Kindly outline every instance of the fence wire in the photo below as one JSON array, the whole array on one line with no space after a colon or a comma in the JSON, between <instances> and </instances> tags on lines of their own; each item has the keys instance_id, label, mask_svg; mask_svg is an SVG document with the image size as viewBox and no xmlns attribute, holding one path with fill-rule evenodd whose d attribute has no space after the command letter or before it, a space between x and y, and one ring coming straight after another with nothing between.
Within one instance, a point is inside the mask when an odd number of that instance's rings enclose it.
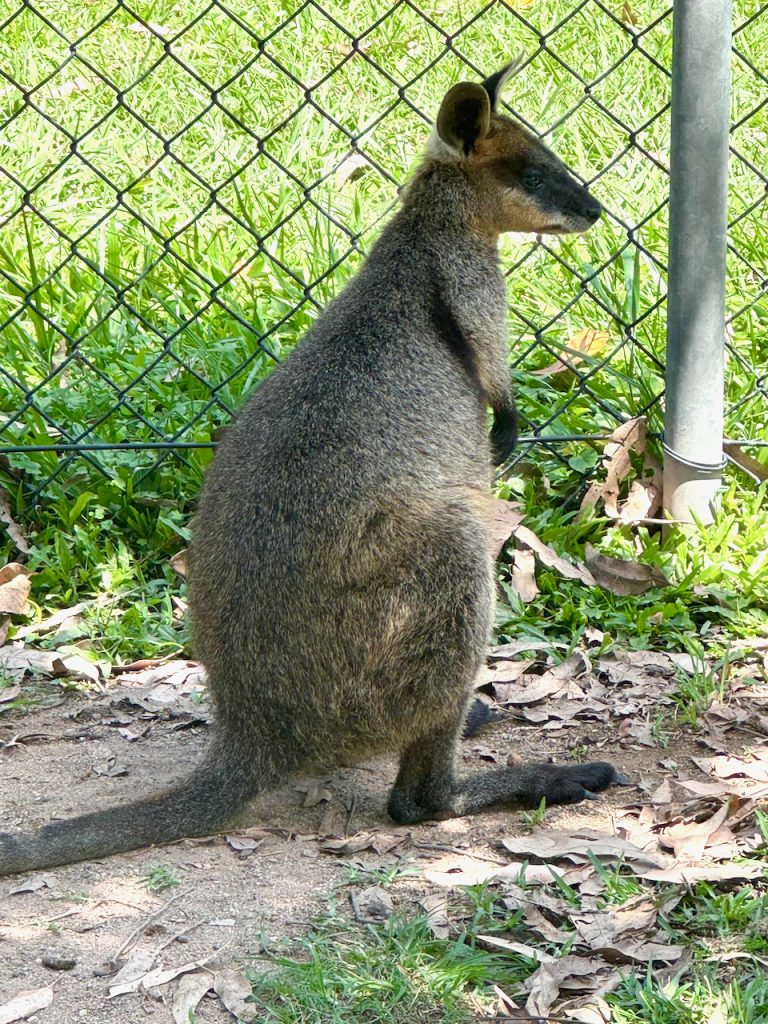
<instances>
[{"instance_id":1,"label":"fence wire","mask_svg":"<svg viewBox=\"0 0 768 1024\"><path fill-rule=\"evenodd\" d=\"M0 0L0 471L22 478L31 494L43 497L80 490L101 477L146 492L171 493L203 469L218 429L291 347L354 270L392 207L446 90L455 80L485 76L519 52L525 61L506 98L511 112L540 135L588 183L607 210L599 228L578 240L507 238L502 252L510 283L510 348L525 433L520 458L540 458L551 475L587 475L598 461L601 439L630 416L645 415L658 433L662 427L672 9L651 0L494 0L490 2L327 0L323 3L258 0L155 2ZM768 335L765 139L768 128L766 5L737 0L735 18L728 300L727 429L730 437L759 446L766 438Z\"/></svg>"}]
</instances>

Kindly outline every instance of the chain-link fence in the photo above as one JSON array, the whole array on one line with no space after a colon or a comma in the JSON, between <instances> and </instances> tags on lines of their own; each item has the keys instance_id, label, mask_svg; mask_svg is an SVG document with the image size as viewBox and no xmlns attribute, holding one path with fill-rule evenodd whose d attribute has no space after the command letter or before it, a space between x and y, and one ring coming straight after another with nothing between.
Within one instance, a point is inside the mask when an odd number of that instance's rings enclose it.
<instances>
[{"instance_id":1,"label":"chain-link fence","mask_svg":"<svg viewBox=\"0 0 768 1024\"><path fill-rule=\"evenodd\" d=\"M219 427L294 343L353 271L393 205L446 88L461 78L477 79L522 52L524 63L505 98L513 113L536 131L590 185L607 210L599 226L584 238L552 241L522 237L506 238L502 252L510 283L510 348L525 433L520 457L540 460L554 482L588 474L598 461L602 438L628 417L643 414L661 433L664 366L672 9L652 0L495 0L491 2L338 0L127 1L0 0L0 447L1 471L21 478L31 495L72 494L100 478L160 496L194 489ZM734 13L732 163L729 195L727 433L738 439L765 442L768 404L768 236L764 156L768 123L768 17L763 4L737 0Z\"/></svg>"}]
</instances>

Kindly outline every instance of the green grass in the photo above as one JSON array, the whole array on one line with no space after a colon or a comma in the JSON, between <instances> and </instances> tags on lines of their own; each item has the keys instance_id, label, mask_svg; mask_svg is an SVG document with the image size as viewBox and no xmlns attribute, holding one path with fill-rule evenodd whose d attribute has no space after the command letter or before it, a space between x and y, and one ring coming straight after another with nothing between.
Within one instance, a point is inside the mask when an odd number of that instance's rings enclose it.
<instances>
[{"instance_id":1,"label":"green grass","mask_svg":"<svg viewBox=\"0 0 768 1024\"><path fill-rule=\"evenodd\" d=\"M59 32L26 7L0 33L0 67L30 93L35 110L9 80L0 89L0 223L0 317L4 357L0 385L1 442L39 446L68 439L105 443L209 442L214 431L287 351L359 265L426 138L427 125L410 104L432 117L446 86L469 73L458 53L488 71L518 52L534 58L509 90L509 101L587 181L610 212L589 235L542 246L520 236L505 239L502 256L509 273L511 355L523 417L550 435L599 433L614 428L616 419L648 406L652 429L659 430L663 356L667 178L669 77L640 52L620 25L591 3L547 37L552 53L537 50L539 33L550 33L574 7L571 0L519 4L529 26L499 3L477 18L482 3L424 0L422 8L454 41L446 54L444 36L404 4L371 29L388 8L371 0L328 0L328 18L311 4L284 24L295 5L280 0L234 1L228 7L238 21L191 1L141 0L132 8L157 31L146 31L122 8L112 15L108 0L79 5L43 0L36 8ZM7 477L17 515L32 535L33 595L41 614L80 599L99 599L85 614L84 632L108 658L167 653L185 642L167 594L178 584L166 560L183 542L210 449L191 449L182 453L102 451L75 458L52 452L14 454L9 463L25 480ZM502 607L500 628L573 636L597 618L612 636L640 646L722 628L736 635L758 633L766 588L765 562L751 570L765 525L762 503L738 479L726 497L719 541L708 534L662 546L654 536L624 537L598 523L576 527L571 516L583 479L599 462L598 446L572 442L529 451L539 468L538 484L524 483L526 510L548 541L577 556L586 538L609 549L640 549L641 557L673 569L674 589L631 600L584 593L544 574L541 598L526 609ZM733 243L745 259L729 255L728 306L733 313L727 381L731 436L765 438L767 408L754 379L768 359L768 304L762 291L768 243L764 205L745 213L764 193L763 184L743 160L733 158L729 200ZM741 59L734 61L733 146L760 167L768 116L762 82ZM579 366L591 393L572 379L535 377L576 333L588 327L607 331L608 343ZM663 17L640 37L642 48L664 69L671 61L671 17ZM737 48L760 67L768 21L760 17L737 35ZM632 0L637 29L642 31L664 12L654 0ZM584 88L561 61L591 82L616 63L584 102ZM346 165L352 132L370 161ZM754 13L754 0L735 0L736 25ZM284 69L313 89L312 100L338 124L322 116ZM692 593L702 573L713 597ZM404 87L405 103L374 63ZM10 0L0 0L2 19L18 10ZM361 38L364 54L350 54L350 38ZM266 41L261 55L247 25ZM630 147L626 135L650 121Z\"/></svg>"},{"instance_id":2,"label":"green grass","mask_svg":"<svg viewBox=\"0 0 768 1024\"><path fill-rule=\"evenodd\" d=\"M395 916L383 925L358 927L333 914L320 922L292 953L272 958L271 971L251 975L259 1020L289 1024L379 1024L443 1022L462 1024L489 1018L496 984L509 996L525 999L522 983L536 970L537 962L518 953L489 953L476 939L483 934L525 943L557 956L572 952L569 921L562 922L563 945L543 941L526 930L521 911L511 911L504 905L503 886L482 885L449 895L452 930L449 939L435 939L424 917ZM735 890L701 883L690 889L660 923L670 943L689 947L692 960L675 976L665 981L644 968L625 969L626 976L617 990L606 996L611 1021L630 1024L709 1024L716 1019L726 1024L761 1024L768 1019L768 982L762 962L768 949L768 898L764 883ZM663 897L671 888L650 889L618 868L610 869L596 865L606 886L602 899L605 906L619 906L642 895ZM544 889L564 897L577 913L581 903L577 891L562 884ZM712 1016L719 1006L723 1017Z\"/></svg>"},{"instance_id":3,"label":"green grass","mask_svg":"<svg viewBox=\"0 0 768 1024\"><path fill-rule=\"evenodd\" d=\"M517 985L534 969L534 963L523 956L503 956L475 948L467 932L452 940L435 939L425 918L394 918L381 925L358 930L335 918L327 919L301 945L301 955L278 957L274 962L278 969L265 978L254 974L254 996L260 1020L285 1024L391 1024L460 1024L471 1019L469 996L476 991L491 993L493 984Z\"/></svg>"},{"instance_id":4,"label":"green grass","mask_svg":"<svg viewBox=\"0 0 768 1024\"><path fill-rule=\"evenodd\" d=\"M175 870L172 866L164 864L155 864L150 867L145 875L141 878L142 883L152 895L160 895L165 892L176 887L180 884L180 880Z\"/></svg>"}]
</instances>

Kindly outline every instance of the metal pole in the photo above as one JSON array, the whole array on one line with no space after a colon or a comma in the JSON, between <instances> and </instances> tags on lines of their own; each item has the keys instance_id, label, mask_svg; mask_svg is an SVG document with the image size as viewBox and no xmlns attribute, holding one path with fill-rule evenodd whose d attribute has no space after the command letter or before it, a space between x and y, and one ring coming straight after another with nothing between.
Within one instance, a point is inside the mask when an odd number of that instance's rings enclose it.
<instances>
[{"instance_id":1,"label":"metal pole","mask_svg":"<svg viewBox=\"0 0 768 1024\"><path fill-rule=\"evenodd\" d=\"M664 506L671 519L711 521L721 480L723 460L725 262L731 36L731 0L673 0L674 24L672 78L669 277L664 448Z\"/></svg>"}]
</instances>

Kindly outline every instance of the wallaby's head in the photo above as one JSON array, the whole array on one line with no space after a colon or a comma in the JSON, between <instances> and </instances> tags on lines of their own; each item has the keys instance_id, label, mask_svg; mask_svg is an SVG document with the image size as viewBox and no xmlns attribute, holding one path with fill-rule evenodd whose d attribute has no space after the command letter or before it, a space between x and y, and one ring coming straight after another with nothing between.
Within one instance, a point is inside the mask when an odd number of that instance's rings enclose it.
<instances>
[{"instance_id":1,"label":"wallaby's head","mask_svg":"<svg viewBox=\"0 0 768 1024\"><path fill-rule=\"evenodd\" d=\"M473 188L473 205L480 229L490 234L512 231L558 234L587 231L602 214L601 204L573 176L565 165L528 129L496 111L501 89L518 67L515 61L480 84L463 82L452 87L444 97L427 153L428 160L457 164Z\"/></svg>"}]
</instances>

